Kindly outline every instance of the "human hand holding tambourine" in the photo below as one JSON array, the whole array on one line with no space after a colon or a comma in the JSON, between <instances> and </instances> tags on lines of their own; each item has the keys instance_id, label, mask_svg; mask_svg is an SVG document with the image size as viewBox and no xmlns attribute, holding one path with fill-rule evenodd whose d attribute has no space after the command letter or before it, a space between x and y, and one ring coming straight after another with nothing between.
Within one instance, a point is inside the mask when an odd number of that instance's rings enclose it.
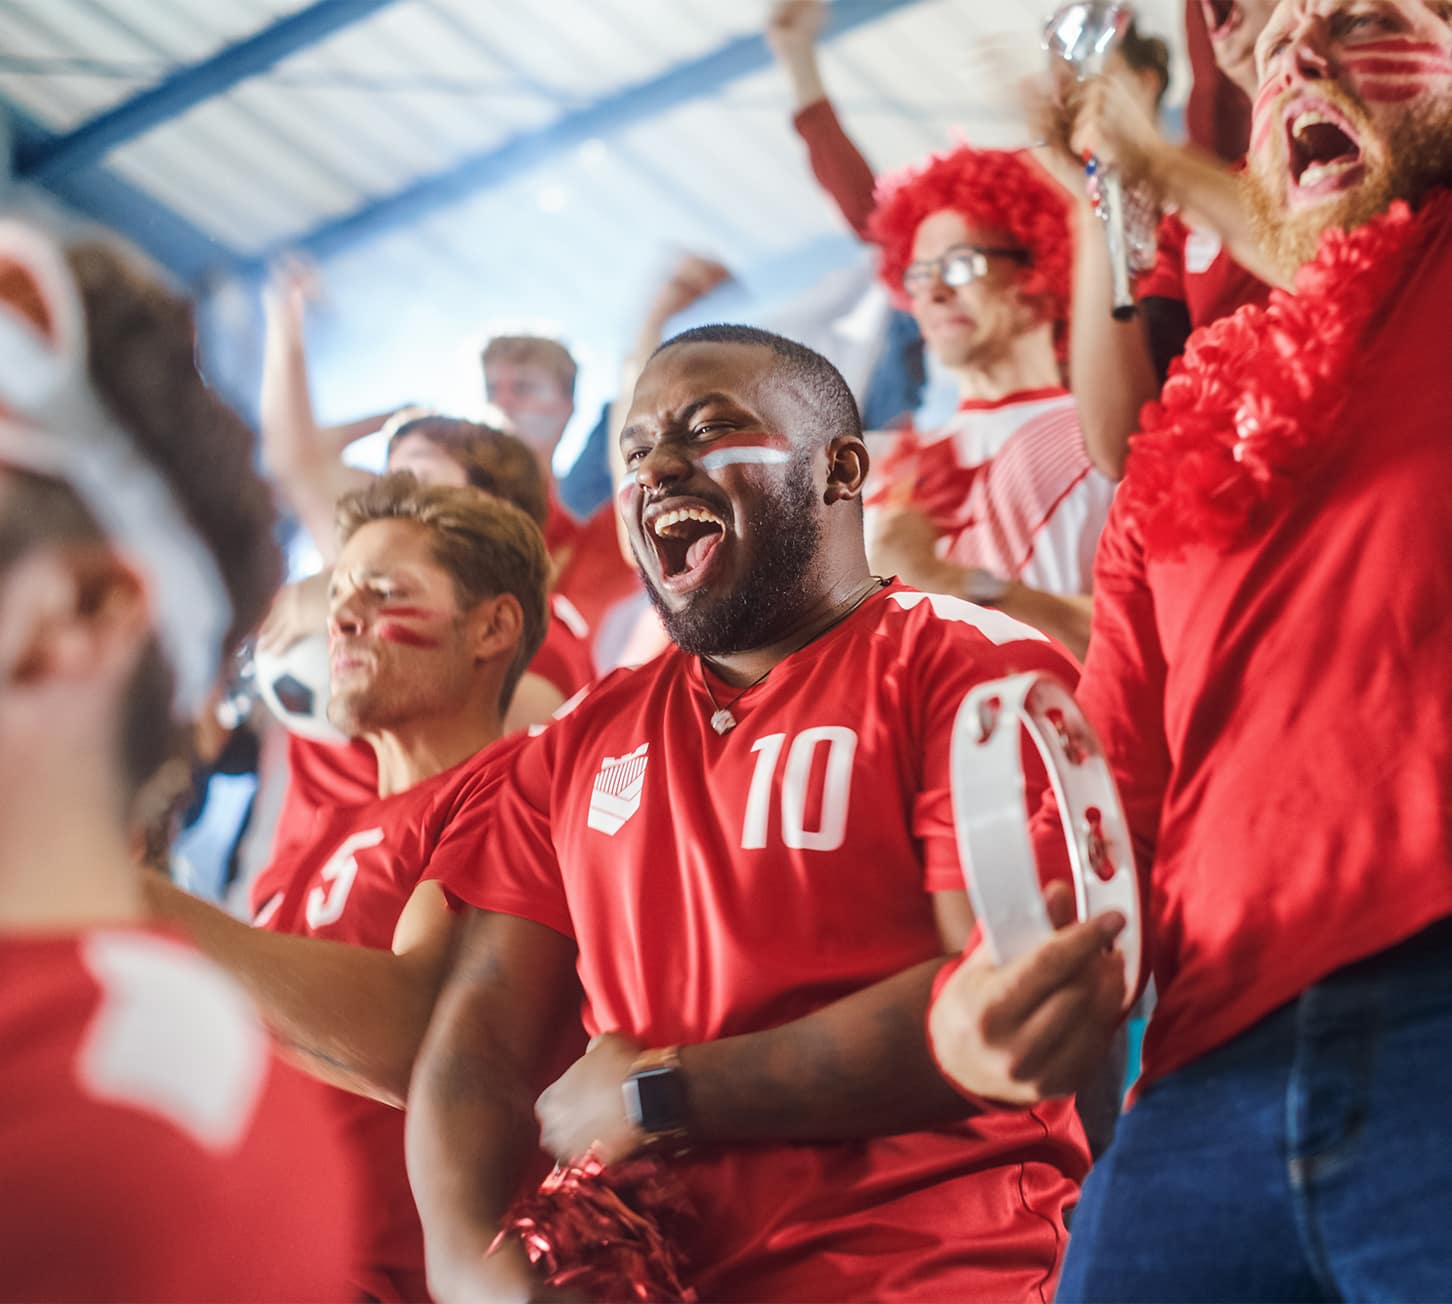
<instances>
[{"instance_id":1,"label":"human hand holding tambourine","mask_svg":"<svg viewBox=\"0 0 1452 1304\"><path fill-rule=\"evenodd\" d=\"M941 979L929 1016L929 1043L944 1075L974 1095L1014 1105L1072 1092L1099 1061L1138 988L1143 962L1139 885L1123 809L1102 749L1066 688L1046 673L1026 673L980 685L966 696L955 721L951 745L952 798L959 855L982 939L973 954ZM1044 890L1032 836L1022 740L1027 732L1047 767L1068 849L1074 891L1059 882Z\"/></svg>"},{"instance_id":2,"label":"human hand holding tambourine","mask_svg":"<svg viewBox=\"0 0 1452 1304\"><path fill-rule=\"evenodd\" d=\"M1066 839L1079 919L1111 909L1123 914L1126 922L1114 945L1124 959L1130 1000L1138 985L1143 962L1138 881L1125 813L1102 747L1068 690L1051 675L1033 671L979 685L966 696L956 718L951 743L952 798L958 847L973 908L992 958L999 963L1015 960L1054 931L1045 909L1030 824L1035 812L1027 808L1027 784L1022 763L1022 734L1026 732L1044 761Z\"/></svg>"}]
</instances>

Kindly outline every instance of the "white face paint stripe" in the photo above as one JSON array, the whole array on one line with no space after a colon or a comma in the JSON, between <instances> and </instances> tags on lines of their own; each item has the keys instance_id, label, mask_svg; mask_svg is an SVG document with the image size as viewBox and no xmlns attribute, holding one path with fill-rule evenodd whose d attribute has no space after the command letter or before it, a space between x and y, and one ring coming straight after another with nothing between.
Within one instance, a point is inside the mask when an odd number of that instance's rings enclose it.
<instances>
[{"instance_id":1,"label":"white face paint stripe","mask_svg":"<svg viewBox=\"0 0 1452 1304\"><path fill-rule=\"evenodd\" d=\"M703 454L700 465L706 470L713 471L732 465L743 464L775 465L790 462L791 455L788 451L764 447L743 446L716 450Z\"/></svg>"}]
</instances>

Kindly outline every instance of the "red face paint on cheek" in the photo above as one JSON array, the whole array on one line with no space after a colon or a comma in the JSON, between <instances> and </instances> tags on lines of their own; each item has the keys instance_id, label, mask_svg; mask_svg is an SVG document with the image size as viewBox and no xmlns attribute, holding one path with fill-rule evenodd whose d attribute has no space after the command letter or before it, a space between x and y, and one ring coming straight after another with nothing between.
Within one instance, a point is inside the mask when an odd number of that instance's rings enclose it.
<instances>
[{"instance_id":1,"label":"red face paint on cheek","mask_svg":"<svg viewBox=\"0 0 1452 1304\"><path fill-rule=\"evenodd\" d=\"M418 620L434 622L440 619L442 613L435 609L402 605L390 605L379 608L378 615L380 619L406 620Z\"/></svg>"},{"instance_id":2,"label":"red face paint on cheek","mask_svg":"<svg viewBox=\"0 0 1452 1304\"><path fill-rule=\"evenodd\" d=\"M1290 79L1282 73L1266 82L1257 94L1253 107L1251 149L1259 150L1275 123L1274 106L1279 97L1289 87Z\"/></svg>"},{"instance_id":3,"label":"red face paint on cheek","mask_svg":"<svg viewBox=\"0 0 1452 1304\"><path fill-rule=\"evenodd\" d=\"M418 649L436 649L439 645L438 641L400 623L381 619L376 626L377 635L381 640Z\"/></svg>"},{"instance_id":4,"label":"red face paint on cheek","mask_svg":"<svg viewBox=\"0 0 1452 1304\"><path fill-rule=\"evenodd\" d=\"M1398 102L1435 92L1435 83L1452 77L1452 57L1445 48L1433 42L1419 42L1401 37L1360 45L1344 58L1344 66L1358 93L1365 101Z\"/></svg>"},{"instance_id":5,"label":"red face paint on cheek","mask_svg":"<svg viewBox=\"0 0 1452 1304\"><path fill-rule=\"evenodd\" d=\"M1363 100L1368 103L1394 103L1407 101L1425 94L1426 87L1422 85L1411 85L1403 81L1371 81L1358 83L1358 92Z\"/></svg>"},{"instance_id":6,"label":"red face paint on cheek","mask_svg":"<svg viewBox=\"0 0 1452 1304\"><path fill-rule=\"evenodd\" d=\"M379 639L405 646L423 649L430 649L440 647L440 640L427 632L428 627L439 625L443 614L431 608L400 605L393 605L378 609L376 631Z\"/></svg>"},{"instance_id":7,"label":"red face paint on cheek","mask_svg":"<svg viewBox=\"0 0 1452 1304\"><path fill-rule=\"evenodd\" d=\"M744 431L738 434L726 436L713 440L700 458L701 467L709 473L715 473L732 466L756 466L775 469L785 468L792 460L791 439L774 432Z\"/></svg>"}]
</instances>

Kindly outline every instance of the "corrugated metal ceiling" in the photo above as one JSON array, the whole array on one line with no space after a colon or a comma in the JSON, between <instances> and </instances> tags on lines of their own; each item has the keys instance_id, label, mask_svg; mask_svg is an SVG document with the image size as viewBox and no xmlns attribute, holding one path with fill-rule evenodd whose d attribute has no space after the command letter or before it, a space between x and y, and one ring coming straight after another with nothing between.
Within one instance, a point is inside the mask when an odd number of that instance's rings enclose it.
<instances>
[{"instance_id":1,"label":"corrugated metal ceiling","mask_svg":"<svg viewBox=\"0 0 1452 1304\"><path fill-rule=\"evenodd\" d=\"M297 243L318 250L332 291L332 318L319 334L324 407L341 408L422 397L468 340L498 322L554 322L597 363L596 390L609 385L608 360L666 248L699 247L733 266L756 296L854 256L837 217L811 180L790 125L789 90L760 41L765 0L316 0L11 0L0 4L0 95L30 118L52 181L117 179L200 234L202 254L172 264L251 276L266 256ZM984 40L1007 31L1030 62L1040 18L1037 6L973 0L838 0L822 66L844 121L879 170L896 168L946 143L955 128L986 144L1023 139L996 96L1004 50L985 58ZM1141 3L1142 26L1178 36L1181 0ZM110 135L72 168L63 149L109 112Z\"/></svg>"}]
</instances>

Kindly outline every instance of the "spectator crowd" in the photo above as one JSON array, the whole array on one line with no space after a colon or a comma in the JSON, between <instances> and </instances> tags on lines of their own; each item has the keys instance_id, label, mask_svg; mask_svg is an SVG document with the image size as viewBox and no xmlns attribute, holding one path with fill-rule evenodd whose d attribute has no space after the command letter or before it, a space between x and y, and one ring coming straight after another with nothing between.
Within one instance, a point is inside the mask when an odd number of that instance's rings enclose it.
<instances>
[{"instance_id":1,"label":"spectator crowd","mask_svg":"<svg viewBox=\"0 0 1452 1304\"><path fill-rule=\"evenodd\" d=\"M314 413L306 337L319 272L286 262L267 287L259 436L208 387L195 363L192 308L129 249L0 220L0 1174L14 1201L0 1239L3 1300L1306 1300L1443 1298L1451 1264L1435 1210L1452 1157L1452 900L1451 373L1441 370L1452 310L1452 7L1443 0L1188 0L1188 34L1203 63L1187 144L1161 132L1171 44L1130 24L1099 75L1030 79L1018 91L1031 148L956 147L879 177L838 120L818 60L825 0L776 0L764 35L790 90L805 163L875 263L894 310L870 380L856 393L821 351L755 324L678 325L731 276L709 256L685 255L651 295L588 450L594 489L562 494L553 457L575 409L576 361L558 339L496 336L479 357L487 421L414 407L324 425ZM1139 908L1090 910L1072 848L1094 847L1100 816L1027 746L1020 766L1040 925L1031 945L1000 955L974 883L1017 868L966 855L964 701L1020 675L1069 689L1123 804ZM239 763L260 773L245 839L266 855L227 854L230 894L192 891L174 847L213 775ZM1132 315L1116 314L1103 207L1108 172L1148 220ZM925 367L956 386L957 411L929 429L915 418ZM283 582L279 513L314 543L322 568ZM345 459L350 444L383 430L387 454L377 475Z\"/></svg>"}]
</instances>

